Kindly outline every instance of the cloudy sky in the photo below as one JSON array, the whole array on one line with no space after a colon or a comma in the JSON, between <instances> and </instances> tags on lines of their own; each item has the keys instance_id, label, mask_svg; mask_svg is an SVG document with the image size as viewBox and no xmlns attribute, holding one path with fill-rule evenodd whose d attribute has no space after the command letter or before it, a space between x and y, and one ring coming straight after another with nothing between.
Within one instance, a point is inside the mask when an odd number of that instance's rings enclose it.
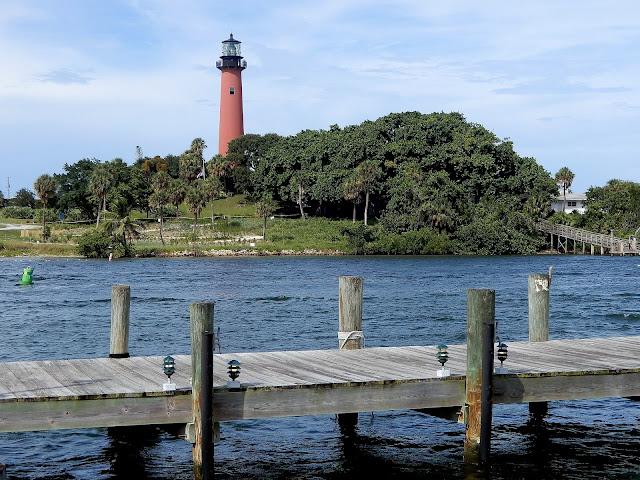
<instances>
[{"instance_id":1,"label":"cloudy sky","mask_svg":"<svg viewBox=\"0 0 640 480\"><path fill-rule=\"evenodd\" d=\"M576 174L573 191L579 192L616 178L640 182L640 3L635 0L439 1L414 0L242 1L179 0L0 0L0 189L6 197L9 177L12 196L19 187L32 189L35 178L42 173L62 173L62 165L90 157L105 161L119 157L132 164L137 144L149 156L183 153L195 137L203 137L209 146L206 157L216 154L221 74L214 65L230 32L242 42L242 52L249 66L243 73L245 133L290 135L304 129L326 129L334 123L342 127L398 111L460 112L471 122L482 124L501 138L511 138L519 155L533 157L552 174L566 165Z\"/></svg>"}]
</instances>

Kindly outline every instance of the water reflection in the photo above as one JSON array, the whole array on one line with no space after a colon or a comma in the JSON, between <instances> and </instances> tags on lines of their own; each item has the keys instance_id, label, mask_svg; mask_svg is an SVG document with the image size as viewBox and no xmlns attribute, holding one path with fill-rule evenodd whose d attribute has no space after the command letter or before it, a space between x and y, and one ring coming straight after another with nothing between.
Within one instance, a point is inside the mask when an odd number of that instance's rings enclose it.
<instances>
[{"instance_id":1,"label":"water reflection","mask_svg":"<svg viewBox=\"0 0 640 480\"><path fill-rule=\"evenodd\" d=\"M112 427L107 429L108 445L104 448L103 455L110 466L109 473L111 479L124 479L129 478L143 480L154 478L148 475L148 465L149 451L160 442L160 430L154 426L138 426L136 427Z\"/></svg>"}]
</instances>

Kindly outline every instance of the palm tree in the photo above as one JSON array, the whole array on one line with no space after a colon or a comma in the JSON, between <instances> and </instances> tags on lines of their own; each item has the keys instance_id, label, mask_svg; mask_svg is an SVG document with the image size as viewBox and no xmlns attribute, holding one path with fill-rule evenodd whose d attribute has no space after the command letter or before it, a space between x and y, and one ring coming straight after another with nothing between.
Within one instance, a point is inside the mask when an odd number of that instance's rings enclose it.
<instances>
[{"instance_id":1,"label":"palm tree","mask_svg":"<svg viewBox=\"0 0 640 480\"><path fill-rule=\"evenodd\" d=\"M89 183L89 189L93 195L97 198L99 202L96 229L99 227L101 207L102 205L102 211L106 211L106 199L113 182L113 177L106 164L100 164L95 167L91 175Z\"/></svg>"},{"instance_id":2,"label":"palm tree","mask_svg":"<svg viewBox=\"0 0 640 480\"><path fill-rule=\"evenodd\" d=\"M191 151L193 151L200 162L202 166L201 175L203 179L206 178L205 168L205 164L203 155L203 151L207 146L202 138L198 137L193 140L191 144Z\"/></svg>"},{"instance_id":3,"label":"palm tree","mask_svg":"<svg viewBox=\"0 0 640 480\"><path fill-rule=\"evenodd\" d=\"M355 223L356 221L356 207L361 201L361 191L355 179L347 179L343 184L343 199L353 202L353 207L352 222Z\"/></svg>"},{"instance_id":4,"label":"palm tree","mask_svg":"<svg viewBox=\"0 0 640 480\"><path fill-rule=\"evenodd\" d=\"M202 166L200 158L192 151L186 151L180 156L179 163L179 177L189 184L202 175Z\"/></svg>"},{"instance_id":5,"label":"palm tree","mask_svg":"<svg viewBox=\"0 0 640 480\"><path fill-rule=\"evenodd\" d=\"M568 167L563 167L555 174L555 183L563 185L563 211L564 213L566 202L566 191L571 187L573 179L575 178L575 176Z\"/></svg>"},{"instance_id":6,"label":"palm tree","mask_svg":"<svg viewBox=\"0 0 640 480\"><path fill-rule=\"evenodd\" d=\"M263 226L263 240L266 240L266 226L267 218L273 214L277 208L277 203L269 196L265 196L259 200L256 204L256 214L264 219Z\"/></svg>"},{"instance_id":7,"label":"palm tree","mask_svg":"<svg viewBox=\"0 0 640 480\"><path fill-rule=\"evenodd\" d=\"M48 201L54 196L57 188L57 182L54 177L47 174L43 174L37 178L34 184L34 188L43 205L43 238L46 234L45 232L46 228L46 209Z\"/></svg>"},{"instance_id":8,"label":"palm tree","mask_svg":"<svg viewBox=\"0 0 640 480\"><path fill-rule=\"evenodd\" d=\"M382 175L382 171L379 165L375 161L369 160L365 160L355 168L355 173L356 185L360 186L361 191L365 193L364 225L368 225L368 212L370 193L376 191L378 187L378 180Z\"/></svg>"},{"instance_id":9,"label":"palm tree","mask_svg":"<svg viewBox=\"0 0 640 480\"><path fill-rule=\"evenodd\" d=\"M141 221L133 219L128 215L121 218L108 221L103 224L102 230L108 234L113 236L117 239L119 237L124 249L124 255L130 255L130 250L129 246L133 239L140 238L141 234L138 228L142 226Z\"/></svg>"},{"instance_id":10,"label":"palm tree","mask_svg":"<svg viewBox=\"0 0 640 480\"><path fill-rule=\"evenodd\" d=\"M163 246L165 242L163 238L163 208L169 203L169 186L171 179L168 173L159 170L152 178L152 183L154 191L149 198L149 205L153 208L157 208L160 216L160 235Z\"/></svg>"},{"instance_id":11,"label":"palm tree","mask_svg":"<svg viewBox=\"0 0 640 480\"><path fill-rule=\"evenodd\" d=\"M218 178L211 176L205 180L203 185L204 189L205 196L210 200L211 204L211 214L212 230L215 230L214 217L214 200L220 196L223 191L221 182Z\"/></svg>"},{"instance_id":12,"label":"palm tree","mask_svg":"<svg viewBox=\"0 0 640 480\"><path fill-rule=\"evenodd\" d=\"M230 168L230 163L228 158L223 156L219 154L215 154L207 163L207 168L210 175L215 177L219 179L223 182L224 189L227 190L227 184L226 182Z\"/></svg>"},{"instance_id":13,"label":"palm tree","mask_svg":"<svg viewBox=\"0 0 640 480\"><path fill-rule=\"evenodd\" d=\"M157 208L159 213L160 227L160 234L161 240L163 245L166 245L163 237L163 211L164 207L168 204L168 193L165 191L154 191L149 197L149 206L153 208Z\"/></svg>"},{"instance_id":14,"label":"palm tree","mask_svg":"<svg viewBox=\"0 0 640 480\"><path fill-rule=\"evenodd\" d=\"M184 201L187 189L185 182L181 179L174 179L170 181L168 188L168 200L170 204L176 206L176 218L180 217L179 216L179 208L180 204Z\"/></svg>"},{"instance_id":15,"label":"palm tree","mask_svg":"<svg viewBox=\"0 0 640 480\"><path fill-rule=\"evenodd\" d=\"M189 189L186 194L185 201L187 204L189 211L194 214L194 227L197 226L198 217L203 208L206 204L206 197L203 190L203 187L200 181L198 181L191 187Z\"/></svg>"},{"instance_id":16,"label":"palm tree","mask_svg":"<svg viewBox=\"0 0 640 480\"><path fill-rule=\"evenodd\" d=\"M303 206L304 204L303 197L307 183L308 185L307 176L303 171L298 171L291 177L292 188L295 188L297 191L297 204L298 204L302 219L305 220L305 216Z\"/></svg>"},{"instance_id":17,"label":"palm tree","mask_svg":"<svg viewBox=\"0 0 640 480\"><path fill-rule=\"evenodd\" d=\"M117 229L117 233L122 236L123 243L126 253L128 253L128 244L131 244L132 240L140 237L141 235L138 229L141 225L140 221L134 220L129 216L125 216L118 221Z\"/></svg>"},{"instance_id":18,"label":"palm tree","mask_svg":"<svg viewBox=\"0 0 640 480\"><path fill-rule=\"evenodd\" d=\"M171 179L170 175L164 171L159 171L153 175L152 180L151 180L154 191L164 191L168 190Z\"/></svg>"}]
</instances>

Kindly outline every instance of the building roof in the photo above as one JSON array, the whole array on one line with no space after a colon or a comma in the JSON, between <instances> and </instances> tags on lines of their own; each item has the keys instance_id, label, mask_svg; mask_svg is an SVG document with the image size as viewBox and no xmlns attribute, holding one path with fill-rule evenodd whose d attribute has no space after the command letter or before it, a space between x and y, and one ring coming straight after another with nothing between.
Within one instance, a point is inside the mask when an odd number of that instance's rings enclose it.
<instances>
[{"instance_id":1,"label":"building roof","mask_svg":"<svg viewBox=\"0 0 640 480\"><path fill-rule=\"evenodd\" d=\"M582 193L568 193L570 192L566 193L566 197L561 193L557 196L555 200L558 201L562 201L566 199L567 201L571 200L572 201L583 201L587 199L586 194Z\"/></svg>"}]
</instances>

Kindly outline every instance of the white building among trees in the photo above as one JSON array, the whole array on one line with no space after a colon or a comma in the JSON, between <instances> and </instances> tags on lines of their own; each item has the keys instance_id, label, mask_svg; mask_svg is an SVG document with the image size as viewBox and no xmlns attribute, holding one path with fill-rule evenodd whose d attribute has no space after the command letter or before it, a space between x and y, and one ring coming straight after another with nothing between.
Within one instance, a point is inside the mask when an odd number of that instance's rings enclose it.
<instances>
[{"instance_id":1,"label":"white building among trees","mask_svg":"<svg viewBox=\"0 0 640 480\"><path fill-rule=\"evenodd\" d=\"M565 213L569 214L575 211L580 214L585 214L585 208L584 203L586 199L586 194L582 193L572 193L568 192L564 194L560 191L557 197L554 198L551 203L551 207L554 212L564 211Z\"/></svg>"}]
</instances>

